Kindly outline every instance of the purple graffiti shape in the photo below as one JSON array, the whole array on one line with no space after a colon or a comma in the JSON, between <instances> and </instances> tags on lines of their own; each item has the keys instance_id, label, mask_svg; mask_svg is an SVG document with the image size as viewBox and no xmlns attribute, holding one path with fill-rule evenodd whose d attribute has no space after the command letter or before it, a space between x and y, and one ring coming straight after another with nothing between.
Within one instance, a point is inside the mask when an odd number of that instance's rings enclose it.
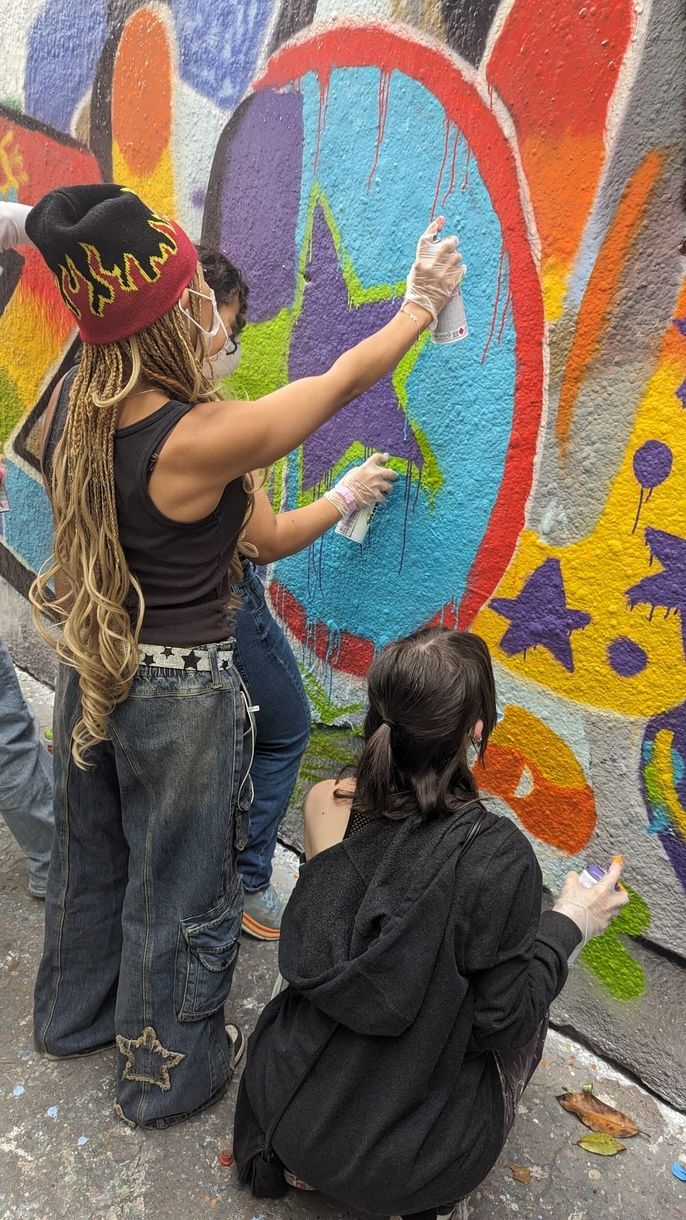
<instances>
[{"instance_id":1,"label":"purple graffiti shape","mask_svg":"<svg viewBox=\"0 0 686 1220\"><path fill-rule=\"evenodd\" d=\"M528 578L518 596L513 598L495 598L490 603L491 608L511 622L502 639L500 645L504 652L513 655L537 646L545 647L559 663L570 672L575 671L570 638L573 631L586 627L591 621L591 616L584 611L570 609L567 605L559 560L550 557Z\"/></svg>"},{"instance_id":2,"label":"purple graffiti shape","mask_svg":"<svg viewBox=\"0 0 686 1220\"><path fill-rule=\"evenodd\" d=\"M657 774L654 760L655 740L659 732L672 733L671 751L672 765L672 800L678 801L682 809L686 810L686 704L682 704L655 718L648 723L643 741L642 754L642 789L649 822L649 832L658 837L682 886L686 891L686 842L672 818L663 788L664 778Z\"/></svg>"},{"instance_id":3,"label":"purple graffiti shape","mask_svg":"<svg viewBox=\"0 0 686 1220\"><path fill-rule=\"evenodd\" d=\"M348 290L340 268L332 234L322 208L318 204L313 220L312 251L306 274L306 283L302 311L293 331L289 362L290 379L322 374L343 350L354 345L387 323L398 310L397 300L368 302L356 307L349 303ZM370 449L377 449L422 465L421 452L393 387L391 377L387 376L341 411L305 442L303 453L303 486L310 488L322 482L338 459L355 441Z\"/></svg>"},{"instance_id":4,"label":"purple graffiti shape","mask_svg":"<svg viewBox=\"0 0 686 1220\"><path fill-rule=\"evenodd\" d=\"M303 140L302 96L295 92L281 94L267 89L246 99L223 131L213 163L203 238L210 242L218 242L225 255L241 268L250 286L249 321L259 323L274 317L282 308L292 305L295 295L297 261L296 228L299 203Z\"/></svg>"},{"instance_id":5,"label":"purple graffiti shape","mask_svg":"<svg viewBox=\"0 0 686 1220\"><path fill-rule=\"evenodd\" d=\"M649 526L645 532L645 540L650 550L650 562L657 558L664 571L646 577L627 591L628 602L632 609L638 605L647 605L651 607L651 616L657 606L678 613L681 619L682 646L686 655L686 540Z\"/></svg>"},{"instance_id":6,"label":"purple graffiti shape","mask_svg":"<svg viewBox=\"0 0 686 1220\"><path fill-rule=\"evenodd\" d=\"M686 317L678 317L673 319L673 323L682 335L686 336Z\"/></svg>"},{"instance_id":7,"label":"purple graffiti shape","mask_svg":"<svg viewBox=\"0 0 686 1220\"><path fill-rule=\"evenodd\" d=\"M616 674L623 677L632 677L642 672L647 666L647 655L644 649L627 637L623 636L611 641L608 647L608 656L609 664Z\"/></svg>"},{"instance_id":8,"label":"purple graffiti shape","mask_svg":"<svg viewBox=\"0 0 686 1220\"><path fill-rule=\"evenodd\" d=\"M635 476L640 485L640 492L638 506L632 532L637 528L644 499L644 493L648 492L645 498L649 499L654 489L666 480L671 472L673 461L673 454L668 445L656 440L648 440L634 453L633 466Z\"/></svg>"}]
</instances>

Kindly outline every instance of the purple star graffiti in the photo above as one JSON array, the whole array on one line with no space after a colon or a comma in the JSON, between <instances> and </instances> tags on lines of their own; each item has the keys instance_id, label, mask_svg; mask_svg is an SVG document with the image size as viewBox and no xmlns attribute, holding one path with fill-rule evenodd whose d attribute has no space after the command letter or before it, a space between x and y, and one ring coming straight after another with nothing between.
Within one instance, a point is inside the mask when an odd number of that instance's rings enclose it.
<instances>
[{"instance_id":1,"label":"purple star graffiti","mask_svg":"<svg viewBox=\"0 0 686 1220\"><path fill-rule=\"evenodd\" d=\"M292 379L323 373L343 351L360 341L388 322L397 311L399 303L393 300L366 303L356 308L350 304L347 287L340 268L332 235L322 208L318 204L314 216L310 259L306 274L306 285L302 310L293 331L289 361L289 374ZM353 442L422 464L421 453L415 437L400 404L389 376L378 383L321 427L305 443L303 449L303 485L308 489L322 482L334 464Z\"/></svg>"},{"instance_id":2,"label":"purple star graffiti","mask_svg":"<svg viewBox=\"0 0 686 1220\"><path fill-rule=\"evenodd\" d=\"M686 655L686 540L649 526L645 532L645 540L650 550L650 562L657 558L664 571L646 577L627 591L627 597L631 608L641 604L651 606L651 614L658 607L679 613L681 617L682 646Z\"/></svg>"},{"instance_id":3,"label":"purple star graffiti","mask_svg":"<svg viewBox=\"0 0 686 1220\"><path fill-rule=\"evenodd\" d=\"M591 621L591 616L584 611L571 609L567 606L560 564L556 558L549 558L531 574L516 598L495 598L490 603L491 608L511 622L499 644L505 653L513 655L537 646L545 647L569 672L575 671L570 638L573 631L583 628Z\"/></svg>"}]
</instances>

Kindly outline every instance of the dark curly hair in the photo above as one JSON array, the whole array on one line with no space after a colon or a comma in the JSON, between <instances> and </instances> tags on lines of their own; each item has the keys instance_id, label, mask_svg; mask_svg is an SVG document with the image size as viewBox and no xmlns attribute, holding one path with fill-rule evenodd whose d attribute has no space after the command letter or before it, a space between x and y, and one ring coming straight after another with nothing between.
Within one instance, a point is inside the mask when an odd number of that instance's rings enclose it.
<instances>
[{"instance_id":1,"label":"dark curly hair","mask_svg":"<svg viewBox=\"0 0 686 1220\"><path fill-rule=\"evenodd\" d=\"M234 339L238 336L246 324L249 290L248 285L242 273L220 250L205 243L197 243L196 248L208 286L214 291L218 307L229 305L238 296L239 308L234 329Z\"/></svg>"}]
</instances>

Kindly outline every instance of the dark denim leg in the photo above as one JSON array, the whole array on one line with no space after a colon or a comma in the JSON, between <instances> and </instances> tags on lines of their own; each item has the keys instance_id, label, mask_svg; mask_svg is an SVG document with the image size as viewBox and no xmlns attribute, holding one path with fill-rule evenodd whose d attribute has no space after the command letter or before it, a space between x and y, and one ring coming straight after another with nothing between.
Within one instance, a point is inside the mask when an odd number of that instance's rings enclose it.
<instances>
[{"instance_id":1,"label":"dark denim leg","mask_svg":"<svg viewBox=\"0 0 686 1220\"><path fill-rule=\"evenodd\" d=\"M34 1029L37 1049L59 1056L86 1052L114 1040L115 998L121 950L121 912L128 866L128 848L122 832L119 786L113 751L109 742L96 747L91 754L92 767L82 772L71 758L71 732L80 712L80 693L76 671L61 665L58 672L54 716L54 781L55 843L48 880L44 948L35 988Z\"/></svg>"},{"instance_id":2,"label":"dark denim leg","mask_svg":"<svg viewBox=\"0 0 686 1220\"><path fill-rule=\"evenodd\" d=\"M31 891L39 894L45 891L52 847L54 830L52 803L52 759L40 739L37 723L24 699L9 652L0 639L0 814L27 857Z\"/></svg>"},{"instance_id":3,"label":"dark denim leg","mask_svg":"<svg viewBox=\"0 0 686 1220\"><path fill-rule=\"evenodd\" d=\"M251 774L254 791L247 845L240 855L238 865L247 891L260 890L269 884L279 825L285 816L310 733L310 710L295 658L286 637L266 606L263 585L250 565L247 577L237 588L242 600L242 607L238 614L236 628L238 646L236 664L250 693L251 701L261 709L256 714L257 733Z\"/></svg>"},{"instance_id":4,"label":"dark denim leg","mask_svg":"<svg viewBox=\"0 0 686 1220\"><path fill-rule=\"evenodd\" d=\"M116 1011L118 1058L117 1113L134 1123L161 1127L190 1116L220 1095L232 1072L231 1050L224 1026L224 1003L229 993L237 955L242 909L242 885L236 869L235 810L240 777L244 715L236 669L219 670L214 656L213 673L141 667L128 699L113 713L111 728L122 794L123 826L130 852L129 878L122 915L123 941Z\"/></svg>"}]
</instances>

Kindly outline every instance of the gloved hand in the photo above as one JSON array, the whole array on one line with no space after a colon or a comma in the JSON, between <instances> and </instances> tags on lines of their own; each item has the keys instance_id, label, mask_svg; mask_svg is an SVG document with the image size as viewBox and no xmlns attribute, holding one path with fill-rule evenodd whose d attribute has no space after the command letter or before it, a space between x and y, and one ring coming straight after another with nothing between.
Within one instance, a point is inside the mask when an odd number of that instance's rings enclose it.
<instances>
[{"instance_id":1,"label":"gloved hand","mask_svg":"<svg viewBox=\"0 0 686 1220\"><path fill-rule=\"evenodd\" d=\"M432 221L419 240L416 252L416 258L408 276L404 304L416 303L432 315L430 330L435 329L439 313L465 274L466 268L457 249L459 238L450 235L435 243L433 237L443 228L444 218L439 217Z\"/></svg>"},{"instance_id":2,"label":"gloved hand","mask_svg":"<svg viewBox=\"0 0 686 1220\"><path fill-rule=\"evenodd\" d=\"M398 476L396 472L386 466L389 457L389 453L375 453L359 466L351 468L325 496L333 503L343 517L367 505L382 502L391 489Z\"/></svg>"},{"instance_id":3,"label":"gloved hand","mask_svg":"<svg viewBox=\"0 0 686 1220\"><path fill-rule=\"evenodd\" d=\"M0 201L0 252L14 247L18 245L32 245L26 234L25 227L25 222L31 206L9 201Z\"/></svg>"},{"instance_id":4,"label":"gloved hand","mask_svg":"<svg viewBox=\"0 0 686 1220\"><path fill-rule=\"evenodd\" d=\"M611 865L604 877L593 886L586 889L580 882L578 873L573 872L567 873L559 898L552 909L565 915L575 923L582 933L582 947L592 938L606 931L612 920L629 900L629 895L623 887L615 888L621 875L624 859L620 856L615 856Z\"/></svg>"}]
</instances>

